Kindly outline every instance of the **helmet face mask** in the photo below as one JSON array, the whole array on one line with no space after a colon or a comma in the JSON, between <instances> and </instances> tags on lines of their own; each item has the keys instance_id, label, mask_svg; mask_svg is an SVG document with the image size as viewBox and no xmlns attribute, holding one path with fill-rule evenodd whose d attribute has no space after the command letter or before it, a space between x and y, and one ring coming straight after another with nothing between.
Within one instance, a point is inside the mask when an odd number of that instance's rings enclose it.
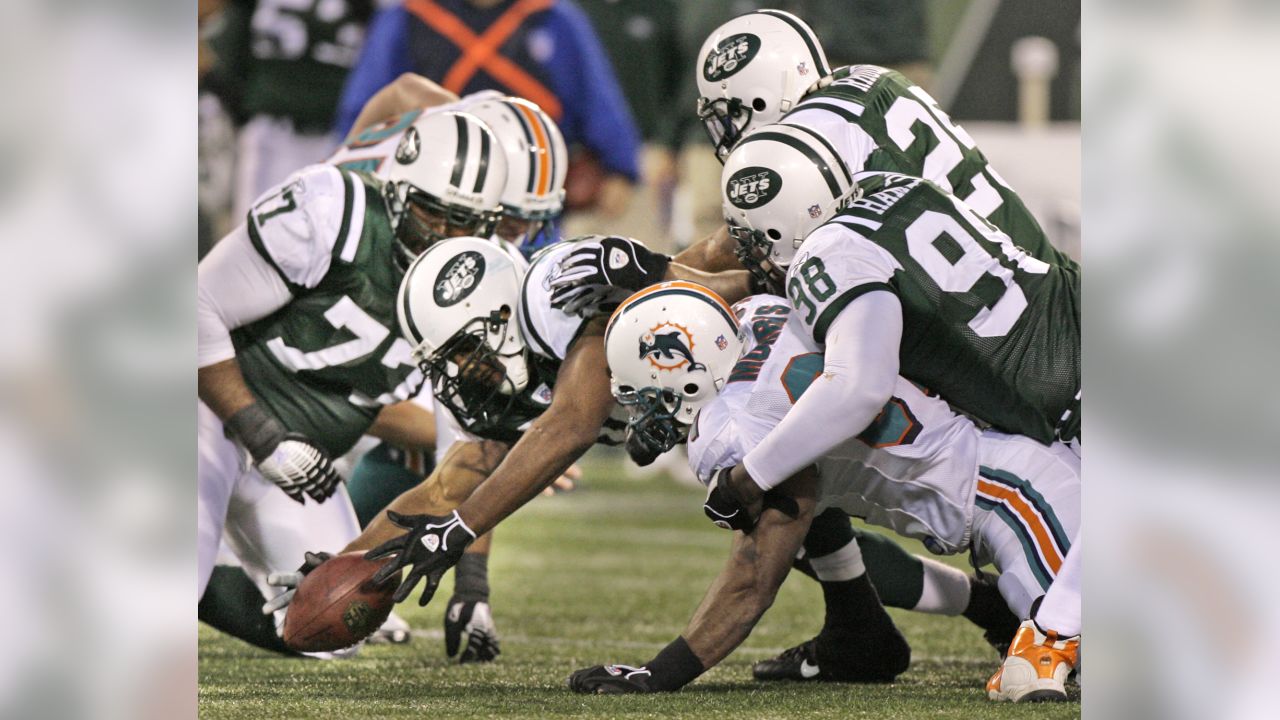
<instances>
[{"instance_id":1,"label":"helmet face mask","mask_svg":"<svg viewBox=\"0 0 1280 720\"><path fill-rule=\"evenodd\" d=\"M478 211L458 205L451 205L405 182L386 184L388 203L392 210L397 264L403 272L423 252L442 240L465 236L485 237L492 234L499 218L498 211Z\"/></svg>"},{"instance_id":2,"label":"helmet face mask","mask_svg":"<svg viewBox=\"0 0 1280 720\"><path fill-rule=\"evenodd\" d=\"M699 118L719 160L723 163L733 148L739 141L751 122L753 110L736 97L712 99L700 96L697 106L697 113Z\"/></svg>"},{"instance_id":3,"label":"helmet face mask","mask_svg":"<svg viewBox=\"0 0 1280 720\"><path fill-rule=\"evenodd\" d=\"M773 241L767 237L764 231L752 229L738 224L730 217L726 221L730 237L735 241L735 254L740 263L748 270L755 280L771 294L785 295L784 285L785 273L782 267L772 262L770 258L773 248Z\"/></svg>"},{"instance_id":4,"label":"helmet face mask","mask_svg":"<svg viewBox=\"0 0 1280 720\"><path fill-rule=\"evenodd\" d=\"M638 389L620 385L615 392L615 397L629 412L625 444L628 453L638 465L645 466L686 439L689 426L678 422L677 417L682 401L681 396L668 389L655 386L649 386Z\"/></svg>"},{"instance_id":5,"label":"helmet face mask","mask_svg":"<svg viewBox=\"0 0 1280 720\"><path fill-rule=\"evenodd\" d=\"M429 378L436 398L473 432L482 432L488 428L500 426L516 402L518 394L529 384L524 346L503 351L503 339L511 322L510 313L494 311L487 317L475 317L432 353L418 355L420 367Z\"/></svg>"}]
</instances>

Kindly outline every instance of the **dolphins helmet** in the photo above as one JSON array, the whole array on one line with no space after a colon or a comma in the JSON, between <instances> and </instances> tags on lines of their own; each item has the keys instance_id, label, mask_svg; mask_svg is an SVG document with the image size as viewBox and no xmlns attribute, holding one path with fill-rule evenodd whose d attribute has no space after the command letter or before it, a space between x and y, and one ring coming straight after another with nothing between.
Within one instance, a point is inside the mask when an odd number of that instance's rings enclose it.
<instances>
[{"instance_id":1,"label":"dolphins helmet","mask_svg":"<svg viewBox=\"0 0 1280 720\"><path fill-rule=\"evenodd\" d=\"M744 343L733 311L717 294L698 284L674 280L646 288L628 297L611 316L605 335L606 358L611 372L611 391L620 404L629 409L626 448L636 462L645 465L683 440L698 411L724 388Z\"/></svg>"},{"instance_id":2,"label":"dolphins helmet","mask_svg":"<svg viewBox=\"0 0 1280 720\"><path fill-rule=\"evenodd\" d=\"M564 185L568 164L568 152L562 135L553 120L534 103L516 97L498 97L467 105L465 111L480 118L492 131L506 155L508 169L506 183L501 195L503 217L518 221L514 232L504 233L505 222L499 221L497 232L518 246L536 237L546 224L558 217L563 210L565 193Z\"/></svg>"},{"instance_id":3,"label":"dolphins helmet","mask_svg":"<svg viewBox=\"0 0 1280 720\"><path fill-rule=\"evenodd\" d=\"M431 246L415 260L404 276L397 295L396 308L401 334L413 345L412 356L430 380L435 398L473 433L500 424L516 403L516 398L530 382L525 343L515 316L524 273L502 247L488 240L466 236Z\"/></svg>"},{"instance_id":4,"label":"dolphins helmet","mask_svg":"<svg viewBox=\"0 0 1280 720\"><path fill-rule=\"evenodd\" d=\"M730 154L722 170L722 208L731 235L737 243L738 257L748 269L774 291L778 292L778 276L771 269L783 270L789 265L806 236L859 196L859 189L845 162L820 135L805 127L783 123L764 126L747 135Z\"/></svg>"},{"instance_id":5,"label":"dolphins helmet","mask_svg":"<svg viewBox=\"0 0 1280 720\"><path fill-rule=\"evenodd\" d=\"M450 111L424 114L405 130L385 174L384 197L387 203L396 240L398 264L404 269L423 251L439 240L466 235L488 236L499 218L501 195L506 183L507 169L506 157L489 128L478 118L467 113Z\"/></svg>"},{"instance_id":6,"label":"dolphins helmet","mask_svg":"<svg viewBox=\"0 0 1280 720\"><path fill-rule=\"evenodd\" d=\"M709 35L699 52L696 71L699 94L696 111L722 163L743 135L756 127L777 121L797 103L813 83L830 73L828 62L815 33L806 23L790 13L769 9L762 9L739 16L723 24Z\"/></svg>"}]
</instances>

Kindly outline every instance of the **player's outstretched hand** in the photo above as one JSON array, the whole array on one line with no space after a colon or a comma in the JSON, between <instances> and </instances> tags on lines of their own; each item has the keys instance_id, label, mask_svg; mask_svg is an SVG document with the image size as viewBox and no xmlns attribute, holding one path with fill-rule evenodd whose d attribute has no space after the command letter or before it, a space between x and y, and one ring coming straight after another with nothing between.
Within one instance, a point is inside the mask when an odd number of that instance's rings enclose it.
<instances>
[{"instance_id":1,"label":"player's outstretched hand","mask_svg":"<svg viewBox=\"0 0 1280 720\"><path fill-rule=\"evenodd\" d=\"M268 574L267 583L272 586L283 588L283 592L273 598L263 605L262 611L264 615L269 615L287 606L292 600L296 592L297 587L305 576L333 557L331 553L323 552L315 553L307 551L304 555L304 562L295 572L273 573Z\"/></svg>"},{"instance_id":2,"label":"player's outstretched hand","mask_svg":"<svg viewBox=\"0 0 1280 720\"><path fill-rule=\"evenodd\" d=\"M622 694L659 692L649 686L650 672L647 668L624 665L597 665L574 672L568 679L568 685L574 692L586 694Z\"/></svg>"},{"instance_id":3,"label":"player's outstretched hand","mask_svg":"<svg viewBox=\"0 0 1280 720\"><path fill-rule=\"evenodd\" d=\"M445 571L454 566L462 556L465 549L477 537L455 512L447 516L419 515L404 515L388 510L386 515L396 525L407 530L405 534L392 539L367 552L364 557L368 560L391 558L371 580L376 586L407 568L408 572L392 597L398 603L406 599L420 580L425 578L426 582L419 601L420 606L425 606L432 598Z\"/></svg>"},{"instance_id":4,"label":"player's outstretched hand","mask_svg":"<svg viewBox=\"0 0 1280 720\"><path fill-rule=\"evenodd\" d=\"M560 260L558 272L554 273L550 281L552 307L568 313L588 317L611 312L618 300L633 292L663 281L671 260L670 256L650 250L637 240L623 237L597 235L580 238L577 247Z\"/></svg>"}]
</instances>

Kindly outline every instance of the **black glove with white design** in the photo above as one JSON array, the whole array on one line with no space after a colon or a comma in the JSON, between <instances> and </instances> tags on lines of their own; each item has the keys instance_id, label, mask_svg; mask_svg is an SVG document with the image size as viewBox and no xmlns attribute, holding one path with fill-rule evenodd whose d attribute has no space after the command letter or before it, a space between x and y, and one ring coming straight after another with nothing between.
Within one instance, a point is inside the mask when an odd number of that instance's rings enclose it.
<instances>
[{"instance_id":1,"label":"black glove with white design","mask_svg":"<svg viewBox=\"0 0 1280 720\"><path fill-rule=\"evenodd\" d=\"M446 655L462 664L477 662L492 662L501 652L498 637L490 606L487 602L464 600L456 597L450 599L444 620Z\"/></svg>"},{"instance_id":2,"label":"black glove with white design","mask_svg":"<svg viewBox=\"0 0 1280 720\"><path fill-rule=\"evenodd\" d=\"M264 478L280 487L288 496L302 505L307 495L319 504L334 494L341 479L326 452L303 434L287 432L280 422L256 403L235 413L223 424L228 432L242 443L250 453L257 468Z\"/></svg>"},{"instance_id":3,"label":"black glove with white design","mask_svg":"<svg viewBox=\"0 0 1280 720\"><path fill-rule=\"evenodd\" d=\"M708 494L704 504L704 512L711 521L720 528L731 530L740 530L749 534L754 527L755 523L747 509L728 488L728 478L731 468L724 468L717 472L708 486Z\"/></svg>"},{"instance_id":4,"label":"black glove with white design","mask_svg":"<svg viewBox=\"0 0 1280 720\"><path fill-rule=\"evenodd\" d=\"M650 250L637 240L615 236L586 236L570 253L560 260L558 270L549 281L552 307L568 313L588 317L612 311L618 301L635 291L663 281L671 260L670 256Z\"/></svg>"},{"instance_id":5,"label":"black glove with white design","mask_svg":"<svg viewBox=\"0 0 1280 720\"><path fill-rule=\"evenodd\" d=\"M364 557L369 561L392 557L371 579L375 585L383 583L407 567L409 571L393 595L394 601L398 603L406 599L420 580L427 579L418 604L423 607L431 600L445 571L457 564L468 545L476 539L476 535L463 522L456 511L447 516L419 515L407 516L388 510L386 515L396 525L407 530L405 534L392 539L367 552Z\"/></svg>"},{"instance_id":6,"label":"black glove with white design","mask_svg":"<svg viewBox=\"0 0 1280 720\"><path fill-rule=\"evenodd\" d=\"M568 685L574 692L586 694L631 694L660 692L649 685L651 673L647 668L624 665L598 665L592 667L581 669L573 673L568 680Z\"/></svg>"}]
</instances>

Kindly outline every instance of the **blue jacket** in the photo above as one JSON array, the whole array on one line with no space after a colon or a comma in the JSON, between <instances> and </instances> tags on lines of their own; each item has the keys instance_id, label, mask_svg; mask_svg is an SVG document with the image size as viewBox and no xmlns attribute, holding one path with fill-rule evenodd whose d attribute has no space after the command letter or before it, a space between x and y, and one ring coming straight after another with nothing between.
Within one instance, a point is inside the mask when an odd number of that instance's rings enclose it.
<instances>
[{"instance_id":1,"label":"blue jacket","mask_svg":"<svg viewBox=\"0 0 1280 720\"><path fill-rule=\"evenodd\" d=\"M638 180L639 132L607 56L585 14L569 0L557 0L549 9L530 15L518 31L501 46L500 53L541 82L560 100L564 114L556 120L569 146L578 143L593 152L607 171ZM376 92L404 72L416 72L439 82L461 54L459 47L412 14L401 4L379 11L371 21L359 60L348 76L339 106L337 132L345 137L366 101ZM463 0L434 0L479 35L512 3L481 11ZM519 95L488 74L482 66L459 92L460 96L488 88Z\"/></svg>"}]
</instances>

